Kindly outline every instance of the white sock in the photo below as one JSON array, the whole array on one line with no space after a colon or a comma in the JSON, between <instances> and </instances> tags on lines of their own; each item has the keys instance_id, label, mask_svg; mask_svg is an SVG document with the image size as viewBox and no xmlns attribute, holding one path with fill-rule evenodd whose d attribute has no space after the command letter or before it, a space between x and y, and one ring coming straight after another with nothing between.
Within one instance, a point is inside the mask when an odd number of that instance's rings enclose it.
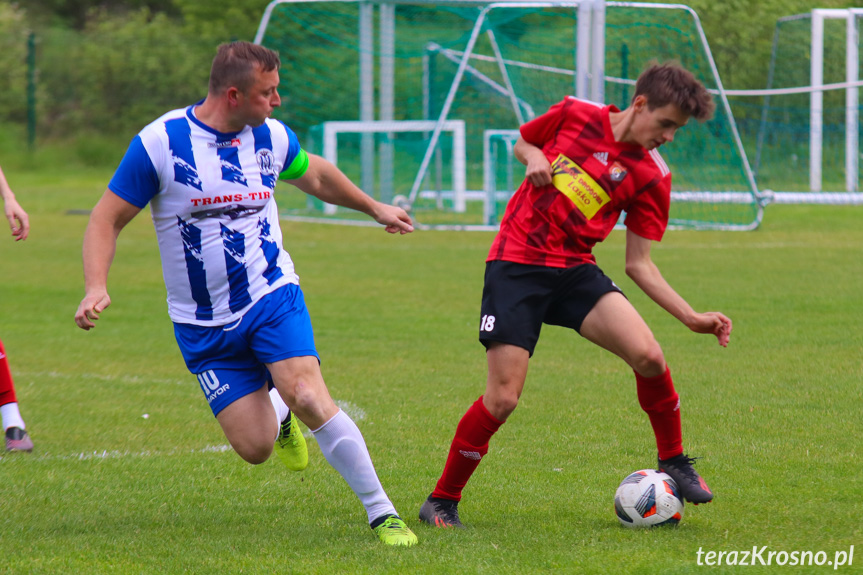
<instances>
[{"instance_id":1,"label":"white sock","mask_svg":"<svg viewBox=\"0 0 863 575\"><path fill-rule=\"evenodd\" d=\"M396 510L387 496L377 476L364 440L359 429L347 414L340 410L337 414L313 433L325 458L335 470L339 472L361 501L367 512L369 523L385 514L396 514Z\"/></svg>"},{"instance_id":2,"label":"white sock","mask_svg":"<svg viewBox=\"0 0 863 575\"><path fill-rule=\"evenodd\" d=\"M274 387L268 391L277 417L277 432L276 439L278 439L282 422L287 418L290 413L290 409L283 400L277 389Z\"/></svg>"},{"instance_id":3,"label":"white sock","mask_svg":"<svg viewBox=\"0 0 863 575\"><path fill-rule=\"evenodd\" d=\"M20 414L17 402L13 402L0 406L0 417L2 417L4 431L12 427L18 427L25 430L25 424Z\"/></svg>"},{"instance_id":4,"label":"white sock","mask_svg":"<svg viewBox=\"0 0 863 575\"><path fill-rule=\"evenodd\" d=\"M269 395L277 416L277 420L279 424L287 418L290 412L289 408L283 400L277 389L275 387L269 390Z\"/></svg>"}]
</instances>

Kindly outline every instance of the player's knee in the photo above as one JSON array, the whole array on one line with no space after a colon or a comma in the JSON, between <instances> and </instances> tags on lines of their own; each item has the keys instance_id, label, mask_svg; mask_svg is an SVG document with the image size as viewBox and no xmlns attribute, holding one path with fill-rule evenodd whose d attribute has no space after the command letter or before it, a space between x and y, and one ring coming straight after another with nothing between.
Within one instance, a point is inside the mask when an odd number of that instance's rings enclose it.
<instances>
[{"instance_id":1,"label":"player's knee","mask_svg":"<svg viewBox=\"0 0 863 575\"><path fill-rule=\"evenodd\" d=\"M319 385L315 385L311 380L304 378L298 378L291 387L287 404L294 410L298 412L303 412L313 410L315 405L319 404Z\"/></svg>"},{"instance_id":2,"label":"player's knee","mask_svg":"<svg viewBox=\"0 0 863 575\"><path fill-rule=\"evenodd\" d=\"M301 377L290 383L287 393L282 393L285 401L293 412L297 414L300 420L312 428L317 424L322 424L332 416L335 407L324 382L318 379Z\"/></svg>"},{"instance_id":3,"label":"player's knee","mask_svg":"<svg viewBox=\"0 0 863 575\"><path fill-rule=\"evenodd\" d=\"M258 443L246 443L242 445L233 445L234 449L241 458L248 463L255 465L261 464L268 460L272 453L274 443L266 442Z\"/></svg>"},{"instance_id":4,"label":"player's knee","mask_svg":"<svg viewBox=\"0 0 863 575\"><path fill-rule=\"evenodd\" d=\"M518 404L519 398L518 394L509 392L506 389L497 393L488 394L488 391L484 396L484 403L490 414L500 421L505 421L512 413L516 408Z\"/></svg>"},{"instance_id":5,"label":"player's knee","mask_svg":"<svg viewBox=\"0 0 863 575\"><path fill-rule=\"evenodd\" d=\"M658 375L664 372L666 368L665 358L661 348L654 339L644 345L631 359L631 367L640 374L648 377Z\"/></svg>"}]
</instances>

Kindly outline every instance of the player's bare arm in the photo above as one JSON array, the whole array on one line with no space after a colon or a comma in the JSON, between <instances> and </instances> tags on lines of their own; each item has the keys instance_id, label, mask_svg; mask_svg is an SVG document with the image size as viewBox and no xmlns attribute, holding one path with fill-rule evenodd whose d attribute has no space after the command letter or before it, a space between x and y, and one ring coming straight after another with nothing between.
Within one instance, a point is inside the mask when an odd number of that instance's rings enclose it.
<instances>
[{"instance_id":1,"label":"player's bare arm","mask_svg":"<svg viewBox=\"0 0 863 575\"><path fill-rule=\"evenodd\" d=\"M728 345L732 328L732 321L721 312L696 312L666 281L650 256L652 241L640 236L631 230L627 230L626 253L626 273L646 295L694 332L715 335L719 344L724 347Z\"/></svg>"},{"instance_id":2,"label":"player's bare arm","mask_svg":"<svg viewBox=\"0 0 863 575\"><path fill-rule=\"evenodd\" d=\"M107 290L107 277L116 249L117 238L121 230L139 213L140 209L107 189L93 210L85 233L83 247L83 262L85 281L85 296L81 302L75 315L75 322L81 329L88 330L93 328L100 315L111 303Z\"/></svg>"},{"instance_id":3,"label":"player's bare arm","mask_svg":"<svg viewBox=\"0 0 863 575\"><path fill-rule=\"evenodd\" d=\"M541 148L527 142L521 137L519 137L514 147L513 151L516 158L526 166L526 170L525 177L535 186L544 186L552 183L552 168Z\"/></svg>"},{"instance_id":4,"label":"player's bare arm","mask_svg":"<svg viewBox=\"0 0 863 575\"><path fill-rule=\"evenodd\" d=\"M21 207L7 182L1 168L0 170L0 198L4 203L4 212L15 241L25 240L29 233L29 217L25 210Z\"/></svg>"},{"instance_id":5,"label":"player's bare arm","mask_svg":"<svg viewBox=\"0 0 863 575\"><path fill-rule=\"evenodd\" d=\"M7 219L13 236L16 241L24 240L28 237L30 228L28 215L18 203L14 196L6 199L4 206L5 215Z\"/></svg>"},{"instance_id":6,"label":"player's bare arm","mask_svg":"<svg viewBox=\"0 0 863 575\"><path fill-rule=\"evenodd\" d=\"M388 205L373 199L359 188L332 163L319 156L309 153L309 165L304 175L300 178L288 181L304 192L325 202L349 208L365 213L384 226L387 232L405 234L413 231L412 219L401 207Z\"/></svg>"}]
</instances>

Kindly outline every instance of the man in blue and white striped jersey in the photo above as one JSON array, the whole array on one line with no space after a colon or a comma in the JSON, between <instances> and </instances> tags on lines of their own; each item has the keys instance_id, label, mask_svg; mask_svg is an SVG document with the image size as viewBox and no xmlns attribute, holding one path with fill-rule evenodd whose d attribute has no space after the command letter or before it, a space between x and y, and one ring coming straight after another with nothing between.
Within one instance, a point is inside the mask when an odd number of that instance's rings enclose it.
<instances>
[{"instance_id":1,"label":"man in blue and white striped jersey","mask_svg":"<svg viewBox=\"0 0 863 575\"><path fill-rule=\"evenodd\" d=\"M333 403L322 377L308 313L291 258L283 248L274 191L279 178L324 201L361 211L385 226L386 232L404 234L413 231L411 219L402 209L375 201L351 182L335 165L303 150L291 128L269 116L279 104L279 55L268 49L245 41L221 45L213 62L207 98L187 108L171 111L144 128L133 140L101 199L93 209L84 239L83 256L86 293L74 317L78 326L87 331L111 303L106 282L120 231L149 203L157 235L167 291L168 308L179 347L190 371L195 374L215 416L234 450L250 464L263 463L275 450L292 470L304 469L309 458L297 418L311 429L326 459L342 475L366 508L370 525L386 545L413 545L417 539L397 514L378 479L362 435L352 420Z\"/></svg>"}]
</instances>

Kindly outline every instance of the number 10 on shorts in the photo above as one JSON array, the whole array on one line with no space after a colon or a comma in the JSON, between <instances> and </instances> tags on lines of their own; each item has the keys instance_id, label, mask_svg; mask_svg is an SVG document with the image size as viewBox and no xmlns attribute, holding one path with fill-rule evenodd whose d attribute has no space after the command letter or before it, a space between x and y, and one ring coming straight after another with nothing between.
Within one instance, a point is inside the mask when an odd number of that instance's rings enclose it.
<instances>
[{"instance_id":1,"label":"number 10 on shorts","mask_svg":"<svg viewBox=\"0 0 863 575\"><path fill-rule=\"evenodd\" d=\"M490 332L494 330L495 316L491 315L483 315L481 319L481 323L480 330L482 332Z\"/></svg>"}]
</instances>

